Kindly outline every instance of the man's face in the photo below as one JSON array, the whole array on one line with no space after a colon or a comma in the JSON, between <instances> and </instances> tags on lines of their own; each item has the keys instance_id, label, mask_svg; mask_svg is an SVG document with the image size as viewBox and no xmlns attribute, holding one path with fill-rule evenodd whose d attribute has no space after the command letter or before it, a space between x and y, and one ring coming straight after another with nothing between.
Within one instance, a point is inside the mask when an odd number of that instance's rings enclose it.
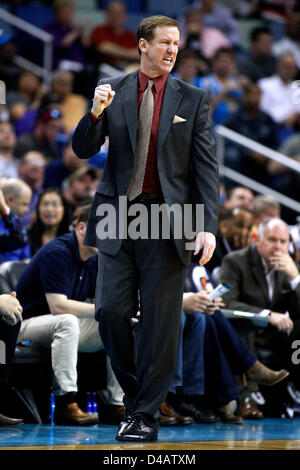
<instances>
[{"instance_id":1,"label":"man's face","mask_svg":"<svg viewBox=\"0 0 300 470\"><path fill-rule=\"evenodd\" d=\"M213 62L213 66L212 67L214 72L218 75L219 75L223 77L231 75L234 71L234 62L230 54L225 53L221 53Z\"/></svg>"},{"instance_id":2,"label":"man's face","mask_svg":"<svg viewBox=\"0 0 300 470\"><path fill-rule=\"evenodd\" d=\"M16 143L16 137L12 127L9 123L4 122L0 124L0 151L6 151L11 150L15 147Z\"/></svg>"},{"instance_id":3,"label":"man's face","mask_svg":"<svg viewBox=\"0 0 300 470\"><path fill-rule=\"evenodd\" d=\"M221 230L223 235L227 240L231 248L235 250L243 248L249 246L250 238L250 234L253 223L253 215L245 210L239 209L235 209L232 219L224 220L221 224Z\"/></svg>"},{"instance_id":4,"label":"man's face","mask_svg":"<svg viewBox=\"0 0 300 470\"><path fill-rule=\"evenodd\" d=\"M197 64L196 60L192 58L187 58L182 60L177 69L181 79L188 82L194 78L197 74L198 71Z\"/></svg>"},{"instance_id":5,"label":"man's face","mask_svg":"<svg viewBox=\"0 0 300 470\"><path fill-rule=\"evenodd\" d=\"M32 197L31 191L27 190L29 191L23 191L21 195L19 197L15 197L9 202L9 206L13 212L19 216L21 218L26 214L29 212L29 207L31 200L31 195Z\"/></svg>"},{"instance_id":6,"label":"man's face","mask_svg":"<svg viewBox=\"0 0 300 470\"><path fill-rule=\"evenodd\" d=\"M125 5L121 2L114 2L108 7L107 14L107 23L111 25L112 27L117 29L120 28L124 27L125 24L127 19L126 9Z\"/></svg>"},{"instance_id":7,"label":"man's face","mask_svg":"<svg viewBox=\"0 0 300 470\"><path fill-rule=\"evenodd\" d=\"M272 38L271 34L263 33L258 36L256 40L253 44L253 51L261 57L266 57L270 55L271 53Z\"/></svg>"},{"instance_id":8,"label":"man's face","mask_svg":"<svg viewBox=\"0 0 300 470\"><path fill-rule=\"evenodd\" d=\"M249 210L253 210L253 206L254 196L252 192L246 188L236 188L232 193L231 198L227 201L226 202L226 209L228 209L236 207L243 207Z\"/></svg>"},{"instance_id":9,"label":"man's face","mask_svg":"<svg viewBox=\"0 0 300 470\"><path fill-rule=\"evenodd\" d=\"M149 42L143 38L140 39L139 46L142 53L141 62L142 71L147 75L152 78L171 72L174 66L176 60L180 38L179 29L176 27L163 26L165 27L156 27L154 38Z\"/></svg>"},{"instance_id":10,"label":"man's face","mask_svg":"<svg viewBox=\"0 0 300 470\"><path fill-rule=\"evenodd\" d=\"M279 60L277 68L278 70L278 74L283 81L290 82L294 80L295 80L297 73L297 66L294 58L292 54L287 54L280 60Z\"/></svg>"},{"instance_id":11,"label":"man's face","mask_svg":"<svg viewBox=\"0 0 300 470\"><path fill-rule=\"evenodd\" d=\"M68 169L72 172L77 169L86 165L86 164L85 160L78 158L76 154L74 152L72 147L72 143L71 140L65 148L63 154L63 162Z\"/></svg>"},{"instance_id":12,"label":"man's face","mask_svg":"<svg viewBox=\"0 0 300 470\"><path fill-rule=\"evenodd\" d=\"M33 191L37 189L42 187L44 179L45 167L45 161L42 155L34 152L26 154L25 161L22 161L19 167L19 172L20 178L28 184Z\"/></svg>"},{"instance_id":13,"label":"man's face","mask_svg":"<svg viewBox=\"0 0 300 470\"><path fill-rule=\"evenodd\" d=\"M91 192L94 188L96 180L95 180L88 174L86 174L79 179L74 181L72 185L71 190L73 197L79 202L87 198L91 193Z\"/></svg>"},{"instance_id":14,"label":"man's face","mask_svg":"<svg viewBox=\"0 0 300 470\"><path fill-rule=\"evenodd\" d=\"M61 118L56 118L58 119L52 119L48 121L43 124L44 128L44 134L48 141L54 141L56 138L62 127L62 122Z\"/></svg>"},{"instance_id":15,"label":"man's face","mask_svg":"<svg viewBox=\"0 0 300 470\"><path fill-rule=\"evenodd\" d=\"M275 253L279 253L288 254L289 240L289 235L287 227L280 221L272 221L266 229L261 239L259 236L257 243L257 248L259 253L263 257L267 264L270 264L270 259Z\"/></svg>"},{"instance_id":16,"label":"man's face","mask_svg":"<svg viewBox=\"0 0 300 470\"><path fill-rule=\"evenodd\" d=\"M258 218L256 220L256 224L258 225L264 220L274 218L280 218L280 210L279 208L271 207L266 207L260 214Z\"/></svg>"}]
</instances>

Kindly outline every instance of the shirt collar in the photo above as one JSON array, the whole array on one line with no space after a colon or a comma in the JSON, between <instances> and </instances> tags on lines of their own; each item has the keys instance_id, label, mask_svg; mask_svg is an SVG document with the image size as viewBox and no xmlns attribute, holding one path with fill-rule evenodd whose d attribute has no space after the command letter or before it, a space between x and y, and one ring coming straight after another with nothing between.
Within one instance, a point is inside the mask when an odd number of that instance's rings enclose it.
<instances>
[{"instance_id":1,"label":"shirt collar","mask_svg":"<svg viewBox=\"0 0 300 470\"><path fill-rule=\"evenodd\" d=\"M264 270L266 276L269 276L275 273L275 266L270 269L269 270L266 262L264 258L260 255L260 256Z\"/></svg>"},{"instance_id":2,"label":"shirt collar","mask_svg":"<svg viewBox=\"0 0 300 470\"><path fill-rule=\"evenodd\" d=\"M162 89L163 89L166 83L168 77L168 73L161 75L158 77L152 78L156 92L158 92ZM139 69L138 73L139 83L139 87L140 91L145 91L145 90L147 86L148 82L151 78L146 75Z\"/></svg>"}]
</instances>

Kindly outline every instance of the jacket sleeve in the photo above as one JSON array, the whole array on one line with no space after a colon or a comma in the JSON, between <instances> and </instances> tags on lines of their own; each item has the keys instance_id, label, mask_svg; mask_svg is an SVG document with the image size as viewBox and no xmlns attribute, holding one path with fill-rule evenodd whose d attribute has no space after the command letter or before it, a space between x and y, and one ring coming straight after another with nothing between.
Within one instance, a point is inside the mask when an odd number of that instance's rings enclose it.
<instances>
[{"instance_id":1,"label":"jacket sleeve","mask_svg":"<svg viewBox=\"0 0 300 470\"><path fill-rule=\"evenodd\" d=\"M224 257L221 267L220 278L220 282L225 282L232 286L232 288L227 294L223 295L224 301L227 309L243 311L259 314L263 309L262 307L256 305L250 304L242 300L240 290L241 282L243 274L239 265L230 255Z\"/></svg>"},{"instance_id":2,"label":"jacket sleeve","mask_svg":"<svg viewBox=\"0 0 300 470\"><path fill-rule=\"evenodd\" d=\"M204 204L204 230L216 234L217 230L218 213L219 209L219 185L218 164L215 152L215 145L210 128L209 111L210 105L207 92L203 92L202 98L200 100L194 125L191 151L192 165L192 173L194 177L195 184L194 188L195 198L195 202Z\"/></svg>"},{"instance_id":3,"label":"jacket sleeve","mask_svg":"<svg viewBox=\"0 0 300 470\"><path fill-rule=\"evenodd\" d=\"M8 216L2 215L3 222L5 227L8 231L8 233L4 232L0 233L0 252L12 251L20 248L26 245L28 242L27 232L25 228L22 224L18 216L16 216L11 210Z\"/></svg>"},{"instance_id":4,"label":"jacket sleeve","mask_svg":"<svg viewBox=\"0 0 300 470\"><path fill-rule=\"evenodd\" d=\"M96 123L92 123L89 112L85 114L78 124L75 130L72 141L72 146L75 153L79 158L84 159L88 159L99 151L104 142L107 135L109 135L108 127L107 122L106 112L104 110L103 117ZM101 80L98 84L101 84Z\"/></svg>"}]
</instances>

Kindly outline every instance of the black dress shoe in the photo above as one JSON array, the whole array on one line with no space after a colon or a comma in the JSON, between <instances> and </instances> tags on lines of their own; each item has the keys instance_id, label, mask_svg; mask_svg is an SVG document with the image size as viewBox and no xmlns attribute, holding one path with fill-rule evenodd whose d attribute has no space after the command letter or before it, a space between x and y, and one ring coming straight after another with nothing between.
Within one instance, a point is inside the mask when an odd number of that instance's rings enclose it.
<instances>
[{"instance_id":1,"label":"black dress shoe","mask_svg":"<svg viewBox=\"0 0 300 470\"><path fill-rule=\"evenodd\" d=\"M135 441L139 442L150 441L157 441L157 432L150 425L146 424L140 416L136 416L131 418L129 422L125 425L123 429L118 430L116 437L117 440L122 441ZM122 424L120 422L119 429Z\"/></svg>"},{"instance_id":2,"label":"black dress shoe","mask_svg":"<svg viewBox=\"0 0 300 470\"><path fill-rule=\"evenodd\" d=\"M8 417L4 415L0 414L0 427L15 427L20 425L23 424L23 420L21 419L17 419Z\"/></svg>"},{"instance_id":3,"label":"black dress shoe","mask_svg":"<svg viewBox=\"0 0 300 470\"><path fill-rule=\"evenodd\" d=\"M203 423L208 424L215 423L217 419L213 412L207 409L202 409L198 408L192 403L188 403L184 401L182 401L173 405L174 409L179 413L192 417L195 421L197 423Z\"/></svg>"}]
</instances>

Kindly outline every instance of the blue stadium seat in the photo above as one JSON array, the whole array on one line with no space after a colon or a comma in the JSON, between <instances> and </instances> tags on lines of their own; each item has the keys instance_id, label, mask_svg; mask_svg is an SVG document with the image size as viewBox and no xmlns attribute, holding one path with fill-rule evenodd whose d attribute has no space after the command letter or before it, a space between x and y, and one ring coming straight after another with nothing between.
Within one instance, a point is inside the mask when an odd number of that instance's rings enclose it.
<instances>
[{"instance_id":1,"label":"blue stadium seat","mask_svg":"<svg viewBox=\"0 0 300 470\"><path fill-rule=\"evenodd\" d=\"M147 15L142 13L135 13L137 14L132 13L128 15L128 19L126 23L126 26L127 28L135 33L140 23Z\"/></svg>"},{"instance_id":2,"label":"blue stadium seat","mask_svg":"<svg viewBox=\"0 0 300 470\"><path fill-rule=\"evenodd\" d=\"M55 19L53 10L49 7L41 5L28 5L26 6L20 5L16 7L15 14L20 18L42 29L48 24L52 22Z\"/></svg>"},{"instance_id":3,"label":"blue stadium seat","mask_svg":"<svg viewBox=\"0 0 300 470\"><path fill-rule=\"evenodd\" d=\"M143 0L122 0L126 3L128 12L138 13L142 11L142 8ZM102 0L98 1L98 4L101 9L106 9L106 8L108 4L112 0Z\"/></svg>"},{"instance_id":4,"label":"blue stadium seat","mask_svg":"<svg viewBox=\"0 0 300 470\"><path fill-rule=\"evenodd\" d=\"M183 12L186 5L186 4L185 0L147 0L147 10L149 14L163 14L171 17L175 17L179 15Z\"/></svg>"}]
</instances>

